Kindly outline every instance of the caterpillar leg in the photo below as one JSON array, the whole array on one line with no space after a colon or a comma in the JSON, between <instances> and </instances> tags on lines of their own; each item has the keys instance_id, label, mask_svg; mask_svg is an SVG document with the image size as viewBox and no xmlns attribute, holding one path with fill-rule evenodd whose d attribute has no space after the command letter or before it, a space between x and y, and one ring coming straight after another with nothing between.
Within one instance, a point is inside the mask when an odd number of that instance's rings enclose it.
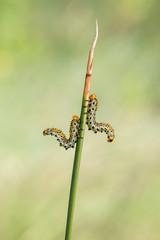
<instances>
[{"instance_id":1,"label":"caterpillar leg","mask_svg":"<svg viewBox=\"0 0 160 240\"><path fill-rule=\"evenodd\" d=\"M78 138L83 139L84 139L84 138L78 135Z\"/></svg>"}]
</instances>

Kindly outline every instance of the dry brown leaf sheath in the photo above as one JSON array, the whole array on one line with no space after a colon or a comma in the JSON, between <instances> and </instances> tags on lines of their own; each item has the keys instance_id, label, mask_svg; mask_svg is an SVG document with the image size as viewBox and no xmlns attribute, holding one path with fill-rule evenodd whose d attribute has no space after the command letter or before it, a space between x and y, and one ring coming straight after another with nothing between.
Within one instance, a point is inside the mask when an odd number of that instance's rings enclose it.
<instances>
[{"instance_id":1,"label":"dry brown leaf sheath","mask_svg":"<svg viewBox=\"0 0 160 240\"><path fill-rule=\"evenodd\" d=\"M92 73L92 67L93 61L94 51L98 37L98 23L96 19L96 32L94 40L90 50L88 61L86 76L85 81L84 92L84 96L87 101L89 98L89 94L90 84Z\"/></svg>"}]
</instances>

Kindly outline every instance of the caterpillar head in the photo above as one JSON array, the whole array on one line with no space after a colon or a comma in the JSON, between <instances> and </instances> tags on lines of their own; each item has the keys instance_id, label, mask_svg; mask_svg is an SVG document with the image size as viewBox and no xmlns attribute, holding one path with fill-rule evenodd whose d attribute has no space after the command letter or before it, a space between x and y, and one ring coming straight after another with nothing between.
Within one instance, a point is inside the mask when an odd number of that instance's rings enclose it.
<instances>
[{"instance_id":1,"label":"caterpillar head","mask_svg":"<svg viewBox=\"0 0 160 240\"><path fill-rule=\"evenodd\" d=\"M93 94L89 96L90 101L91 100L96 98L98 97L94 94Z\"/></svg>"},{"instance_id":2,"label":"caterpillar head","mask_svg":"<svg viewBox=\"0 0 160 240\"><path fill-rule=\"evenodd\" d=\"M47 134L47 130L46 128L43 132L43 135L46 136Z\"/></svg>"},{"instance_id":3,"label":"caterpillar head","mask_svg":"<svg viewBox=\"0 0 160 240\"><path fill-rule=\"evenodd\" d=\"M73 116L73 120L79 120L79 117L75 115Z\"/></svg>"},{"instance_id":4,"label":"caterpillar head","mask_svg":"<svg viewBox=\"0 0 160 240\"><path fill-rule=\"evenodd\" d=\"M109 130L108 141L108 142L112 142L113 141L115 137L113 129L112 128L110 132Z\"/></svg>"},{"instance_id":5,"label":"caterpillar head","mask_svg":"<svg viewBox=\"0 0 160 240\"><path fill-rule=\"evenodd\" d=\"M108 142L112 142L114 139L114 137L113 136L109 136L108 138Z\"/></svg>"},{"instance_id":6,"label":"caterpillar head","mask_svg":"<svg viewBox=\"0 0 160 240\"><path fill-rule=\"evenodd\" d=\"M48 128L44 130L43 133L44 136L52 134L50 135L52 135L53 130L52 132L53 129Z\"/></svg>"}]
</instances>

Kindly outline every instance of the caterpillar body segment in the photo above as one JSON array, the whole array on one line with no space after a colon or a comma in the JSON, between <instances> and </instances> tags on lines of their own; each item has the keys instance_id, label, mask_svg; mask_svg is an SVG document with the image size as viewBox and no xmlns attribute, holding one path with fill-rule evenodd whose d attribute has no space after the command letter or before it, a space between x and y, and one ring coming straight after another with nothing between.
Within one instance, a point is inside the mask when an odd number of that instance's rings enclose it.
<instances>
[{"instance_id":1,"label":"caterpillar body segment","mask_svg":"<svg viewBox=\"0 0 160 240\"><path fill-rule=\"evenodd\" d=\"M88 103L87 116L87 120L86 124L88 125L88 130L91 130L95 132L95 133L100 132L105 132L107 134L108 138L108 142L112 142L113 141L115 137L113 128L109 125L111 124L101 123L97 123L96 120L96 113L98 105L98 103L97 98L95 94L91 94L93 95L90 95Z\"/></svg>"},{"instance_id":2,"label":"caterpillar body segment","mask_svg":"<svg viewBox=\"0 0 160 240\"><path fill-rule=\"evenodd\" d=\"M75 144L77 141L79 128L80 122L80 120L78 116L74 115L72 118L72 120L70 126L70 132L69 130L70 136L68 140L65 135L62 131L57 129L58 128L48 128L43 131L43 134L44 136L49 135L55 136L60 143L60 146L62 146L67 150L69 148L74 148Z\"/></svg>"}]
</instances>

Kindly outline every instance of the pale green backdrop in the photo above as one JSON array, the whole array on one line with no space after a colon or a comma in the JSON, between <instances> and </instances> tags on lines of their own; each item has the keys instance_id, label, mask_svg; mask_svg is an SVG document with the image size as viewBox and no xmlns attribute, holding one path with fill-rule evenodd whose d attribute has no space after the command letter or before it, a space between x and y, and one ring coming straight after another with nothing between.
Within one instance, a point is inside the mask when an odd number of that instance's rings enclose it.
<instances>
[{"instance_id":1,"label":"pale green backdrop","mask_svg":"<svg viewBox=\"0 0 160 240\"><path fill-rule=\"evenodd\" d=\"M54 137L48 136L44 137L42 133L46 127L56 127L63 130L68 137L69 126L72 116L80 114L83 87L89 50L95 33L95 20L98 19L99 27L99 37L95 51L91 92L97 94L99 103L96 121L110 123L114 129L116 137L114 142L108 144L106 134L96 134L86 131L80 172L72 239L77 240L108 240L158 240L160 235L160 87L160 1L156 0L85 1L21 0L1 0L0 5L0 153L0 240L62 240L64 237L70 182L74 153L73 149L66 150L59 147Z\"/></svg>"}]
</instances>

